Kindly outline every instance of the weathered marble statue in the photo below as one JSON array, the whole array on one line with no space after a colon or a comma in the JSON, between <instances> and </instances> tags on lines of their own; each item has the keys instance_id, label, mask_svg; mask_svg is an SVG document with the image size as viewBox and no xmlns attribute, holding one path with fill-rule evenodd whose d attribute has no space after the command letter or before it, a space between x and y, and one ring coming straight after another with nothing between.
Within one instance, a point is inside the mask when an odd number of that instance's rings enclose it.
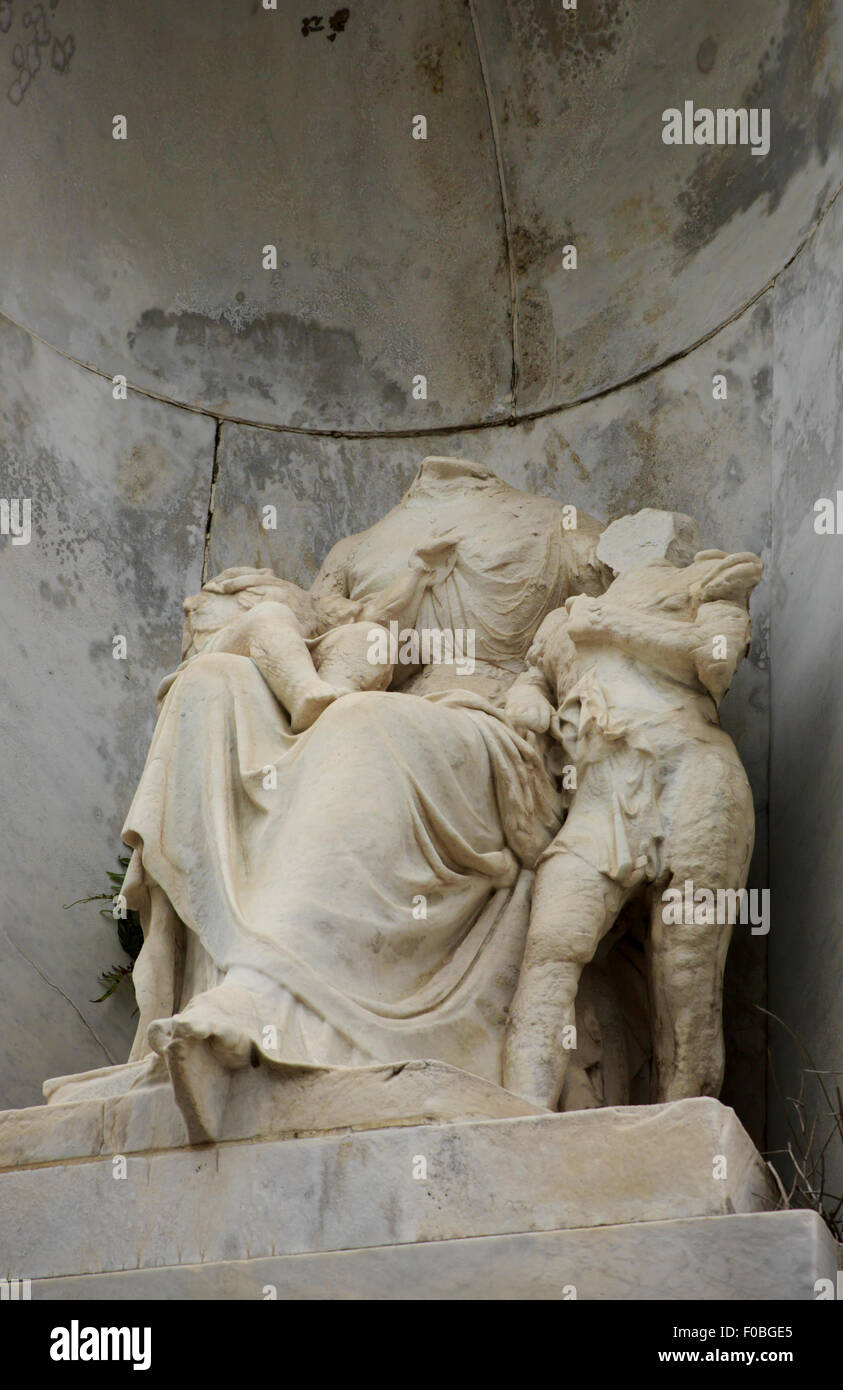
<instances>
[{"instance_id":1,"label":"weathered marble statue","mask_svg":"<svg viewBox=\"0 0 843 1390\"><path fill-rule=\"evenodd\" d=\"M399 672L398 689L343 694L299 734L253 659L233 651L204 651L188 660L165 696L149 756L123 835L136 851L124 892L143 915L148 940L134 970L141 1017L133 1058L181 1039L207 1039L216 1058L235 1068L254 1058L344 1066L434 1057L500 1083L503 1034L526 927L533 866L558 828L562 801L537 740L523 738L503 719L500 704L543 617L574 593L600 593L611 575L594 554L600 526L581 513L576 529L565 530L562 505L510 489L487 470L464 460L428 459L400 505L364 534L338 543L312 586L314 597L370 605L406 579L410 557L446 534L452 549L440 579L418 585L416 607L404 620L418 630L474 629L475 663L470 677L441 664Z\"/></svg>"},{"instance_id":2,"label":"weathered marble statue","mask_svg":"<svg viewBox=\"0 0 843 1390\"><path fill-rule=\"evenodd\" d=\"M632 895L646 891L650 922L649 942L655 1099L718 1094L722 1078L721 982L732 923L665 923L662 890L693 882L695 889L734 890L744 887L753 845L754 818L751 791L733 744L717 723L717 708L749 643L748 595L762 576L757 556L705 550L680 569L664 559L641 567L638 554L612 550L612 525L597 548L619 573L602 598L573 598L545 619L527 656L527 669L511 687L503 712L519 731L552 732L562 745L577 778L565 824L539 862L527 942L507 1040L503 1079L507 1088L555 1108L570 1054L565 1045L582 971Z\"/></svg>"},{"instance_id":3,"label":"weathered marble statue","mask_svg":"<svg viewBox=\"0 0 843 1390\"><path fill-rule=\"evenodd\" d=\"M134 851L123 894L141 914L146 940L133 972L141 1018L129 1066L108 1083L114 1091L170 1083L193 1138L218 1135L232 1075L269 1077L279 1089L315 1069L342 1082L348 1070L429 1058L480 1078L490 1094L517 1093L498 1114L717 1093L721 1075L720 986L729 928L665 927L658 892L676 879L739 889L744 883L753 834L752 802L738 756L717 722L717 708L748 642L747 596L761 573L755 556L696 551L693 522L656 511L603 528L592 517L511 488L484 467L463 459L427 458L400 505L367 531L336 544L308 594L263 570L229 569L188 602L183 664L161 686L158 725L123 834ZM375 624L393 621L413 631L473 631L474 669L372 658ZM648 902L649 996L639 952L626 945L623 907ZM98 1093L96 1076L55 1090L62 1100Z\"/></svg>"}]
</instances>

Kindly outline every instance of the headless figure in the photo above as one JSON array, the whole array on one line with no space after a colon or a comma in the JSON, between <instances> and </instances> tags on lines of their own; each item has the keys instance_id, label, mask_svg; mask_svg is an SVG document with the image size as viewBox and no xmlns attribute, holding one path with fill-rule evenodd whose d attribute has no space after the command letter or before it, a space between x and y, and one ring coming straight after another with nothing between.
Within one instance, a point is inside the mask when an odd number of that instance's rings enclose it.
<instances>
[{"instance_id":1,"label":"headless figure","mask_svg":"<svg viewBox=\"0 0 843 1390\"><path fill-rule=\"evenodd\" d=\"M363 603L334 594L315 595L276 577L270 569L235 568L224 571L184 604L186 615L182 665L158 689L160 701L186 664L208 653L229 653L250 658L287 714L294 734L308 729L327 706L346 692L385 689L394 675L391 663L373 659L378 649L377 634L389 635L379 624L391 621L413 625L423 592L450 572L456 557L456 543L448 533L413 551L403 574ZM214 988L194 997L177 1016L152 1021L147 1034L151 1048L163 1056L173 1044L210 1040L214 1057L227 1069L247 1066L261 1026L261 992L266 983L259 972L241 967Z\"/></svg>"}]
</instances>

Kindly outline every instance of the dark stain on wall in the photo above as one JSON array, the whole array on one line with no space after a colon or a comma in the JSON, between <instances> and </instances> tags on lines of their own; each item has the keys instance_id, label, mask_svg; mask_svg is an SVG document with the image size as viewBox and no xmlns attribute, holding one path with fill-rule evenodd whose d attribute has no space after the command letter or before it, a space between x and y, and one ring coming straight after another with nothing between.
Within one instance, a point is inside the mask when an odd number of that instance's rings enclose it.
<instances>
[{"instance_id":1,"label":"dark stain on wall","mask_svg":"<svg viewBox=\"0 0 843 1390\"><path fill-rule=\"evenodd\" d=\"M556 0L509 0L512 21L522 33L529 33L538 48L548 48L554 59L573 58L581 68L599 67L604 57L615 52L621 36L624 20L630 16L630 5L621 0L578 0L577 10L567 10Z\"/></svg>"},{"instance_id":2,"label":"dark stain on wall","mask_svg":"<svg viewBox=\"0 0 843 1390\"><path fill-rule=\"evenodd\" d=\"M228 395L254 383L254 362L257 355L269 368L270 383L261 378L260 393L265 399L273 400L271 381L303 377L308 399L317 404L321 401L330 406L343 397L355 379L361 382L361 400L372 388L378 392L382 405L398 412L406 407L407 391L364 358L355 335L348 329L328 328L289 313L275 311L235 323L224 317L216 318L200 312L151 308L143 312L126 338L136 360L163 380L176 379L179 374L168 365L192 347L203 360L204 397L222 409Z\"/></svg>"},{"instance_id":3,"label":"dark stain on wall","mask_svg":"<svg viewBox=\"0 0 843 1390\"><path fill-rule=\"evenodd\" d=\"M815 155L825 165L841 120L841 88L827 80L825 72L833 20L832 0L790 0L780 39L771 40L759 64L758 76L733 105L770 109L770 151L763 157L753 156L746 146L711 147L703 154L691 178L676 200L683 217L673 242L685 260L713 240L721 229L736 215L747 211L760 199L766 199L766 214L775 211L792 179ZM802 232L807 233L811 224L807 221Z\"/></svg>"}]
</instances>

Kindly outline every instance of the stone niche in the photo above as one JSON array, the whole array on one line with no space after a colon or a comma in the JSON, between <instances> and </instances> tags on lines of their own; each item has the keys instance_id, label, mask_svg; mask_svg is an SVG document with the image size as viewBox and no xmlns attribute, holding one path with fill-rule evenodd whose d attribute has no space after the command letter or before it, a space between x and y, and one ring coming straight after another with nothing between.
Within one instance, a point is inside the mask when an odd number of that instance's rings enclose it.
<instances>
[{"instance_id":1,"label":"stone niche","mask_svg":"<svg viewBox=\"0 0 843 1390\"><path fill-rule=\"evenodd\" d=\"M835 1277L840 1247L815 1211L787 1208L768 1164L789 1141L782 1097L798 1093L802 1071L791 1037L770 1012L803 1038L817 1068L843 1071L839 997L842 921L840 535L817 530L817 499L840 500L843 179L841 15L797 0L352 7L344 27L320 33L258 5L186 0L164 33L145 9L44 15L31 32L17 6L2 29L5 274L0 288L0 759L14 793L0 842L0 1278L29 1280L33 1298L813 1299ZM225 916L199 862L205 840L222 843L221 819L193 827L176 882L161 887L166 858L136 854L126 890L147 928L137 1018L129 986L95 1005L97 976L120 952L95 906L65 905L104 888L140 784L146 806L159 805L144 768L161 712L205 703L221 720L216 748L248 710L258 762L245 764L248 804L270 819L264 745L275 677L254 614L261 580L231 581L221 596L247 614L235 638L211 634L213 646L154 699L182 657L182 601L232 567L358 603L366 622L383 559L407 544L388 580L404 586L411 554L429 626L447 627L443 595L493 560L510 617L552 571L552 548L521 575L516 551L492 555L494 538L458 512L458 494L503 486L513 528L543 536L557 510L573 506L581 544L553 600L596 626L608 584L639 567L748 553L764 566L752 591L747 642L719 713L746 774L749 799L731 820L700 819L713 838L755 819L746 889L770 890L771 931L736 923L722 977L724 1061L701 1080L715 1033L700 1038L677 1082L663 1018L640 986L649 926L638 896L625 905L577 983L576 1042L559 1097L534 1068L505 1072L506 1039L537 898L532 848L517 825L537 826L541 797L485 845L496 888L458 948L475 947L484 987L469 991L438 968L411 1007L371 971L372 991L354 982L339 893L318 917L327 934L320 975L294 932L272 948L232 951L227 928L262 921L267 902ZM285 651L309 643L318 679L356 684L306 728L272 725L288 754L325 740L325 783L369 740L390 737L389 710L425 674L363 690L292 591ZM752 105L770 111L769 146L664 144L663 113ZM429 535L394 532L376 557L347 544L412 498L423 458L450 465L438 471L444 506L456 510ZM484 700L501 713L506 681L477 686L470 741L479 740L513 795L533 744L551 735L524 725L492 743ZM436 763L436 738L418 745L417 781L471 765L467 733ZM385 780L360 781L359 825L387 822ZM187 1018L233 971L241 993ZM445 731L454 691L422 686ZM28 499L31 534L13 537L13 502ZM843 1192L843 1156L828 1150L827 1187ZM171 739L160 763L175 778L187 747ZM128 112L126 140L112 139L114 114ZM423 112L427 139L413 139L411 114ZM114 660L114 637L126 638L126 660Z\"/></svg>"}]
</instances>

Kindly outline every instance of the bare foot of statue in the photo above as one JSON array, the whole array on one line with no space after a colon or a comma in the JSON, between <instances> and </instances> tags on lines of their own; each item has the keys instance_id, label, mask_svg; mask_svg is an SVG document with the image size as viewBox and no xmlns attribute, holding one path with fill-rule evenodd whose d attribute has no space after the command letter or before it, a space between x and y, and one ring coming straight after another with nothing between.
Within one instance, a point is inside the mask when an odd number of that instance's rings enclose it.
<instances>
[{"instance_id":1,"label":"bare foot of statue","mask_svg":"<svg viewBox=\"0 0 843 1390\"><path fill-rule=\"evenodd\" d=\"M285 690L285 701L291 724L291 728L294 733L300 733L311 727L321 713L343 692L314 676L313 680L301 685L294 693L289 690Z\"/></svg>"},{"instance_id":2,"label":"bare foot of statue","mask_svg":"<svg viewBox=\"0 0 843 1390\"><path fill-rule=\"evenodd\" d=\"M150 1047L162 1057L172 1045L180 1041L207 1041L213 1054L224 1067L237 1070L249 1064L256 1044L261 1041L261 1030L267 1020L260 1018L257 1000L251 991L237 985L224 983L193 998L182 1012L170 1018L155 1020L149 1026L148 1036Z\"/></svg>"}]
</instances>

